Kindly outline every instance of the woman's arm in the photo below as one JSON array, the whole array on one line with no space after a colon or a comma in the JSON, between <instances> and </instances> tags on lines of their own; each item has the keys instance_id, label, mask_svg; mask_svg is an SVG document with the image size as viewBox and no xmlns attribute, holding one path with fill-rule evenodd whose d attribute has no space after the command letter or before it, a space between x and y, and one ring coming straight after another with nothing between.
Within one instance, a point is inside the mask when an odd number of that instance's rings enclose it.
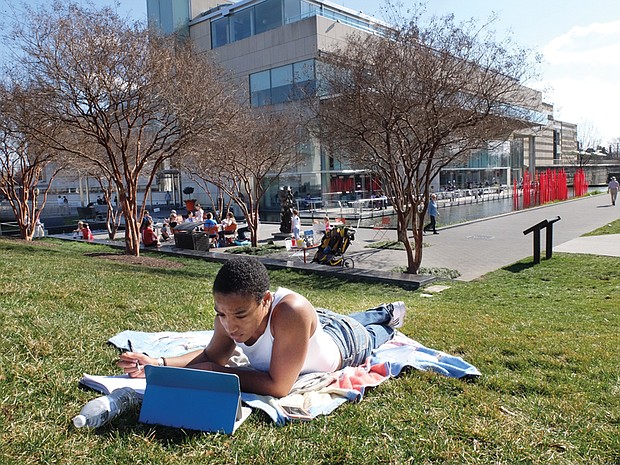
<instances>
[{"instance_id":1,"label":"woman's arm","mask_svg":"<svg viewBox=\"0 0 620 465\"><path fill-rule=\"evenodd\" d=\"M125 352L120 355L117 365L132 378L137 378L144 377L144 366L149 365L158 365L158 359L141 353L131 352ZM166 357L164 362L166 366L185 367L193 363L197 363L200 361L208 361L204 354L204 350L197 350L180 356L172 357Z\"/></svg>"},{"instance_id":2,"label":"woman's arm","mask_svg":"<svg viewBox=\"0 0 620 465\"><path fill-rule=\"evenodd\" d=\"M197 363L191 367L235 374L240 378L241 391L277 397L282 397L287 395L298 377L305 362L310 338L316 329L316 312L310 303L300 295L288 295L272 311L271 328L274 339L270 367L268 372L259 371L242 368L227 367L211 362Z\"/></svg>"},{"instance_id":3,"label":"woman's arm","mask_svg":"<svg viewBox=\"0 0 620 465\"><path fill-rule=\"evenodd\" d=\"M214 368L218 365L224 366L228 361L234 350L235 346L234 342L227 336L223 328L218 324L219 320L216 316L214 333L209 343L205 349L193 351L179 356L171 357L165 357L164 362L166 366L199 368L200 365L206 366L207 363ZM131 352L125 352L120 355L117 365L125 371L131 377L144 377L144 371L143 367L146 365L158 365L158 358L151 357L141 353Z\"/></svg>"}]
</instances>

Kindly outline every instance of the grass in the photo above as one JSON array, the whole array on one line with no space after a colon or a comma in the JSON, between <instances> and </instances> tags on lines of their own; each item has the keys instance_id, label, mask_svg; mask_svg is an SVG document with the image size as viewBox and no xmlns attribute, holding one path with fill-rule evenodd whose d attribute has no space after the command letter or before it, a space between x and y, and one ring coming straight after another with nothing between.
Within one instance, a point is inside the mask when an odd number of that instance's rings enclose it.
<instances>
[{"instance_id":1,"label":"grass","mask_svg":"<svg viewBox=\"0 0 620 465\"><path fill-rule=\"evenodd\" d=\"M0 464L108 464L112 463L195 464L428 464L432 463L511 464L620 464L620 356L618 352L620 275L617 258L560 254L533 267L528 259L469 283L453 282L451 288L429 298L388 285L359 284L287 271L271 271L273 286L288 286L306 295L315 305L346 313L387 301L404 300L411 312L402 331L425 345L462 356L484 373L477 382L465 382L414 370L368 391L360 404L345 404L328 416L276 428L262 412L255 412L232 437L139 424L135 415L116 420L97 431L76 430L70 420L95 393L79 390L76 384L82 373L115 374L115 351L105 346L107 338L124 329L189 331L212 328L213 316L210 287L219 265L197 260L167 258L184 266L180 268L146 268L84 255L108 248L91 244L45 240L35 246L0 238L0 319L4 329L0 342Z\"/></svg>"},{"instance_id":2,"label":"grass","mask_svg":"<svg viewBox=\"0 0 620 465\"><path fill-rule=\"evenodd\" d=\"M266 244L255 247L249 246L242 246L234 247L229 249L225 249L224 251L231 254L246 254L258 256L263 256L281 252L286 248L275 244Z\"/></svg>"},{"instance_id":3,"label":"grass","mask_svg":"<svg viewBox=\"0 0 620 465\"><path fill-rule=\"evenodd\" d=\"M592 236L610 234L620 234L620 219L615 221L597 229L589 233L584 234L584 236Z\"/></svg>"}]
</instances>

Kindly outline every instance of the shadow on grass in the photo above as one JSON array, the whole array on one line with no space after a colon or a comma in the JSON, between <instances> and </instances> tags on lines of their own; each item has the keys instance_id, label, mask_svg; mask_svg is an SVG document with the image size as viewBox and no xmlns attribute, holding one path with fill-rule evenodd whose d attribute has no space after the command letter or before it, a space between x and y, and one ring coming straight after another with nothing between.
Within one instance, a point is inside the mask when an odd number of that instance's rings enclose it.
<instances>
[{"instance_id":1,"label":"shadow on grass","mask_svg":"<svg viewBox=\"0 0 620 465\"><path fill-rule=\"evenodd\" d=\"M139 422L139 408L131 412L128 412L97 429L93 430L94 434L101 437L112 438L116 436L141 437L147 437L158 442L163 446L172 446L176 447L185 444L192 439L208 436L210 441L215 442L228 442L231 436L227 435L222 432L210 432L183 428L179 428L153 424L148 424ZM272 420L266 413L259 409L252 409L251 418L245 421L262 423L266 426L275 425ZM68 425L68 431L75 431L73 425ZM243 433L237 432L237 437Z\"/></svg>"},{"instance_id":2,"label":"shadow on grass","mask_svg":"<svg viewBox=\"0 0 620 465\"><path fill-rule=\"evenodd\" d=\"M106 266L133 267L140 270L140 272L156 275L174 277L182 273L185 278L192 279L202 279L214 277L218 267L214 263L214 266L205 266L204 271L197 272L193 271L184 264L174 260L172 257L164 254L151 253L147 255L143 254L137 257L119 252L103 252L84 252L83 255L87 257L96 258L104 260L108 263Z\"/></svg>"},{"instance_id":3,"label":"shadow on grass","mask_svg":"<svg viewBox=\"0 0 620 465\"><path fill-rule=\"evenodd\" d=\"M519 273L527 269L531 268L535 265L533 261L529 262L519 262L503 268L505 270L512 273Z\"/></svg>"}]
</instances>

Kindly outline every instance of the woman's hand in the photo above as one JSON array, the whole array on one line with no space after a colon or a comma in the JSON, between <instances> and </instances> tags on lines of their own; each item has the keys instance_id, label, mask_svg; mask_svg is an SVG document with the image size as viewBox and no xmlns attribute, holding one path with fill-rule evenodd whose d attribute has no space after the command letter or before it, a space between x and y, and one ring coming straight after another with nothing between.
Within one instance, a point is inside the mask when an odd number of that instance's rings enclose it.
<instances>
[{"instance_id":1,"label":"woman's hand","mask_svg":"<svg viewBox=\"0 0 620 465\"><path fill-rule=\"evenodd\" d=\"M144 368L145 365L157 365L157 359L153 358L141 353L131 352L125 352L120 355L116 365L123 369L124 373L128 374L132 378L141 378L145 377Z\"/></svg>"}]
</instances>

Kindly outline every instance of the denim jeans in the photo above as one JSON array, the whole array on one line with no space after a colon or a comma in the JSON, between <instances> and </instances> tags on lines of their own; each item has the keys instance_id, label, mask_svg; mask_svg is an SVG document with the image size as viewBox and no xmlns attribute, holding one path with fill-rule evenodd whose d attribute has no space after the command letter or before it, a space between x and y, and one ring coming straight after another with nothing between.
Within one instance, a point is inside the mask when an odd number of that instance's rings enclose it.
<instances>
[{"instance_id":1,"label":"denim jeans","mask_svg":"<svg viewBox=\"0 0 620 465\"><path fill-rule=\"evenodd\" d=\"M317 308L319 319L324 331L333 338L340 351L342 359L342 368L349 366L358 366L364 363L374 349L391 339L394 334L394 329L388 325L392 317L390 309L391 304L387 304L362 312L346 315L342 315L328 310Z\"/></svg>"}]
</instances>

